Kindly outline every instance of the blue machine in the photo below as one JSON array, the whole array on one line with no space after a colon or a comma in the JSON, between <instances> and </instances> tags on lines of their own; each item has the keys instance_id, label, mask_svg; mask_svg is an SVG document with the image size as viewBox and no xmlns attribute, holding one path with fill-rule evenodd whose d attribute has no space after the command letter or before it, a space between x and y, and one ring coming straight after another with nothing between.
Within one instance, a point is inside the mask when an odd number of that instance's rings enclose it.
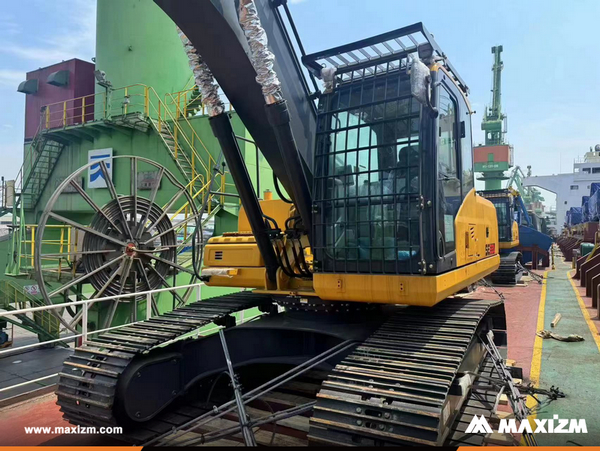
<instances>
[{"instance_id":1,"label":"blue machine","mask_svg":"<svg viewBox=\"0 0 600 451\"><path fill-rule=\"evenodd\" d=\"M7 327L7 322L4 320L0 320L0 348L2 347L9 342L9 337L7 333L2 330Z\"/></svg>"},{"instance_id":2,"label":"blue machine","mask_svg":"<svg viewBox=\"0 0 600 451\"><path fill-rule=\"evenodd\" d=\"M566 219L567 225L571 226L586 222L599 221L600 219L600 183L591 183L590 190L590 196L582 196L582 207L572 207L567 213L567 217ZM577 215L577 209L581 208L582 212L582 216L580 219Z\"/></svg>"},{"instance_id":3,"label":"blue machine","mask_svg":"<svg viewBox=\"0 0 600 451\"><path fill-rule=\"evenodd\" d=\"M519 229L519 248L530 248L536 246L543 251L549 251L553 241L551 237L538 230L533 222L531 217L527 211L522 199L518 192L514 190L516 219ZM531 251L521 250L522 256L522 263L524 264L532 262L533 256Z\"/></svg>"},{"instance_id":4,"label":"blue machine","mask_svg":"<svg viewBox=\"0 0 600 451\"><path fill-rule=\"evenodd\" d=\"M567 211L566 220L568 226L574 226L580 224L584 222L583 207L572 207ZM590 214L592 214L591 211L590 209Z\"/></svg>"},{"instance_id":5,"label":"blue machine","mask_svg":"<svg viewBox=\"0 0 600 451\"><path fill-rule=\"evenodd\" d=\"M509 243L516 240L512 235L512 226L515 221L518 225L519 235L518 239L519 243L517 246L508 248L501 246L500 254L504 257L509 255L514 252L522 252L521 264L531 263L533 259L533 252L530 250L522 250L536 246L542 251L547 252L550 248L552 244L552 238L538 230L537 218L530 216L518 191L511 188L499 190L491 190L480 192L481 195L491 201L494 205L497 211L500 242ZM538 254L538 264L543 257Z\"/></svg>"}]
</instances>

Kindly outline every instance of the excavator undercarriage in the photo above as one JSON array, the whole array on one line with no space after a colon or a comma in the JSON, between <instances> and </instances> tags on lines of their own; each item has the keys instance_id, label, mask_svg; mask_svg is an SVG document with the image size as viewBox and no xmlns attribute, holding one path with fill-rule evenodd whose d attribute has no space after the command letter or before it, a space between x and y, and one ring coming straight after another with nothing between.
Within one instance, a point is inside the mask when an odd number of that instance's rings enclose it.
<instances>
[{"instance_id":1,"label":"excavator undercarriage","mask_svg":"<svg viewBox=\"0 0 600 451\"><path fill-rule=\"evenodd\" d=\"M500 285L516 285L521 279L525 271L525 270L522 264L522 253L515 251L505 255L501 256L499 268L490 275L490 279L493 284Z\"/></svg>"},{"instance_id":2,"label":"excavator undercarriage","mask_svg":"<svg viewBox=\"0 0 600 451\"><path fill-rule=\"evenodd\" d=\"M304 368L319 376L320 388L305 413L311 416L306 440L311 443L368 445L401 444L442 445L450 439L462 408L470 399L478 373L483 370L487 353L482 343L488 331L493 331L497 345L505 345L505 326L503 306L499 301L450 299L433 308L389 306L329 314L322 311L288 311L280 314L269 296L244 292L198 302L140 323L100 335L78 349L64 364L57 391L58 401L66 419L75 424L94 426L123 426L125 432L116 438L139 444L168 440L185 433L186 428L204 415L205 421L226 410L215 406L231 404L232 388L218 382L227 370L226 359L217 334L195 339L182 338L187 333L210 323L226 326L224 336L233 367L243 382L247 402L251 405L250 394L258 387L289 373L296 379ZM258 320L235 326L230 314L254 307L270 312Z\"/></svg>"}]
</instances>

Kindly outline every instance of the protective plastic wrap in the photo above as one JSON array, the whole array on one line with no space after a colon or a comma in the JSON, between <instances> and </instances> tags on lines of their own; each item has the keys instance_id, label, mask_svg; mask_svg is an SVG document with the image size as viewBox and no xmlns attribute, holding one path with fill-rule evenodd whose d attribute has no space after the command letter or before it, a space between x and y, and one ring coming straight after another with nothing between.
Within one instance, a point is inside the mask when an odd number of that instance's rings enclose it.
<instances>
[{"instance_id":1,"label":"protective plastic wrap","mask_svg":"<svg viewBox=\"0 0 600 451\"><path fill-rule=\"evenodd\" d=\"M422 104L428 104L429 100L428 98L429 92L426 81L425 81L430 74L430 70L418 57L412 56L412 62L410 79L412 95Z\"/></svg>"},{"instance_id":2,"label":"protective plastic wrap","mask_svg":"<svg viewBox=\"0 0 600 451\"><path fill-rule=\"evenodd\" d=\"M594 195L599 189L600 191L600 183L596 183L598 182L594 183L591 183L590 192L590 196Z\"/></svg>"},{"instance_id":3,"label":"protective plastic wrap","mask_svg":"<svg viewBox=\"0 0 600 451\"><path fill-rule=\"evenodd\" d=\"M582 196L582 218L583 222L587 222L590 221L589 204L588 204L590 196Z\"/></svg>"},{"instance_id":4,"label":"protective plastic wrap","mask_svg":"<svg viewBox=\"0 0 600 451\"><path fill-rule=\"evenodd\" d=\"M578 224L582 223L582 207L572 207L568 210L567 215L567 224L570 226L574 226Z\"/></svg>"},{"instance_id":5,"label":"protective plastic wrap","mask_svg":"<svg viewBox=\"0 0 600 451\"><path fill-rule=\"evenodd\" d=\"M588 211L589 217L588 221L596 221L600 220L600 190L596 190L593 195L590 196L587 203L588 207ZM592 188L596 184L592 183Z\"/></svg>"},{"instance_id":6,"label":"protective plastic wrap","mask_svg":"<svg viewBox=\"0 0 600 451\"><path fill-rule=\"evenodd\" d=\"M182 41L184 48L189 60L189 64L194 76L196 84L200 90L203 104L208 108L208 114L213 117L224 112L225 107L219 95L219 87L206 63L204 63L201 57L183 32L178 27L178 33Z\"/></svg>"},{"instance_id":7,"label":"protective plastic wrap","mask_svg":"<svg viewBox=\"0 0 600 451\"><path fill-rule=\"evenodd\" d=\"M239 6L239 19L240 25L245 34L251 53L250 57L253 65L257 73L256 81L260 84L264 96L268 104L275 103L283 99L280 82L274 69L274 63L275 57L268 47L268 39L265 31L262 27L256 6L252 0L241 0Z\"/></svg>"},{"instance_id":8,"label":"protective plastic wrap","mask_svg":"<svg viewBox=\"0 0 600 451\"><path fill-rule=\"evenodd\" d=\"M235 271L235 268L204 268L201 272L202 277L203 276L216 276L232 278L232 271Z\"/></svg>"},{"instance_id":9,"label":"protective plastic wrap","mask_svg":"<svg viewBox=\"0 0 600 451\"><path fill-rule=\"evenodd\" d=\"M324 93L328 93L332 92L335 86L335 80L336 68L332 67L326 67L321 70L321 76L324 86Z\"/></svg>"}]
</instances>

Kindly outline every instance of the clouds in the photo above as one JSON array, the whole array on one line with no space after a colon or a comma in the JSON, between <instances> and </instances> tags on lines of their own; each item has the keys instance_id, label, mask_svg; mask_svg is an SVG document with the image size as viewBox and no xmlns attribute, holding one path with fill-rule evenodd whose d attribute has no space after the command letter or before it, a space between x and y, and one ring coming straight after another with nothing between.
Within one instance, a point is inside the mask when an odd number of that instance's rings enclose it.
<instances>
[{"instance_id":1,"label":"clouds","mask_svg":"<svg viewBox=\"0 0 600 451\"><path fill-rule=\"evenodd\" d=\"M26 76L25 71L17 70L0 69L0 87L5 86L9 86L15 89L20 82L24 81Z\"/></svg>"},{"instance_id":2,"label":"clouds","mask_svg":"<svg viewBox=\"0 0 600 451\"><path fill-rule=\"evenodd\" d=\"M36 40L24 40L18 24L13 16L0 22L0 52L30 63L35 67L40 67L76 57L87 61L95 54L95 36L96 2L89 0L70 0L68 4L68 8L56 8L56 3L50 1L49 5L39 4L39 9L53 5L53 9L46 12L42 26L35 35L41 36ZM59 23L57 27L47 26L50 22ZM52 18L53 14L60 14L60 18ZM63 6L67 6L66 1Z\"/></svg>"},{"instance_id":3,"label":"clouds","mask_svg":"<svg viewBox=\"0 0 600 451\"><path fill-rule=\"evenodd\" d=\"M2 34L8 36L13 36L17 35L21 32L21 28L15 19L13 15L8 15L0 19L0 30L2 30Z\"/></svg>"},{"instance_id":4,"label":"clouds","mask_svg":"<svg viewBox=\"0 0 600 451\"><path fill-rule=\"evenodd\" d=\"M26 72L58 62L76 57L89 61L95 52L95 42L96 0L28 0L13 2L3 1L0 16L0 101L2 105L0 113L0 154L3 164L0 174L10 179L16 175L22 163L24 109L26 96L17 92L18 84L26 79Z\"/></svg>"}]
</instances>

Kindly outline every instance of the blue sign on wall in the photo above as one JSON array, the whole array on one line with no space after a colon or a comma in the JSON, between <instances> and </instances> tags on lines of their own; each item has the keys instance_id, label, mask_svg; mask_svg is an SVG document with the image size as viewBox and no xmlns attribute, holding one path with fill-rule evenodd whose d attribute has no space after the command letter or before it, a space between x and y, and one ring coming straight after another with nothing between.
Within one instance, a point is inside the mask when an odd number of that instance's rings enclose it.
<instances>
[{"instance_id":1,"label":"blue sign on wall","mask_svg":"<svg viewBox=\"0 0 600 451\"><path fill-rule=\"evenodd\" d=\"M113 148L102 149L90 150L88 154L88 164L97 161L97 164L92 164L88 169L88 188L106 188L107 186L104 174L101 167L99 160L104 160L107 168L108 176L112 179L112 164Z\"/></svg>"}]
</instances>

